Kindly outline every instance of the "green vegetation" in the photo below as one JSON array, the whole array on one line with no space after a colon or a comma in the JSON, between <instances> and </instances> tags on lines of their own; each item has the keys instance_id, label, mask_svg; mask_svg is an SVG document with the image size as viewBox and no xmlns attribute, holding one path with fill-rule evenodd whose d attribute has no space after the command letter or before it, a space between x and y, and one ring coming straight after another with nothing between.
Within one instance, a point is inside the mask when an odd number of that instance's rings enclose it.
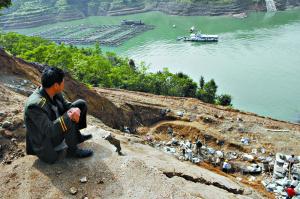
<instances>
[{"instance_id":1,"label":"green vegetation","mask_svg":"<svg viewBox=\"0 0 300 199\"><path fill-rule=\"evenodd\" d=\"M153 93L160 95L164 95L186 97L197 97L205 102L212 103L218 103L222 105L230 105L232 98L228 95L221 95L219 98L216 94L217 90L217 85L213 79L205 83L202 76L199 90L197 84L189 77L182 73L174 74L165 69L156 73L147 72L147 67L143 63L137 68L134 61L127 58L118 57L116 54L110 52L103 54L98 43L94 48L79 48L75 46L68 46L63 44L58 45L53 42L37 37L30 37L14 33L8 33L6 34L0 34L0 44L8 51L12 54L31 62L37 62L62 68L70 73L78 80L88 85L93 86L107 87L116 88Z\"/></svg>"},{"instance_id":2,"label":"green vegetation","mask_svg":"<svg viewBox=\"0 0 300 199\"><path fill-rule=\"evenodd\" d=\"M7 7L6 8L10 6L11 4L11 0L0 0L0 9L2 9L3 7Z\"/></svg>"}]
</instances>

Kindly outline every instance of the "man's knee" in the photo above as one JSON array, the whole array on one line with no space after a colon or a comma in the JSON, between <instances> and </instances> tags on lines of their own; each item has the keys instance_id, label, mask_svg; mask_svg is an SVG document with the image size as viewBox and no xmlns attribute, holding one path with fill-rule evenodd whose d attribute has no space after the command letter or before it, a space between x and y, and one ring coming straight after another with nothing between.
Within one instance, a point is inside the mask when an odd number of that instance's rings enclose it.
<instances>
[{"instance_id":1,"label":"man's knee","mask_svg":"<svg viewBox=\"0 0 300 199\"><path fill-rule=\"evenodd\" d=\"M76 107L80 109L82 111L86 110L87 108L87 104L85 100L79 99L77 100L76 101L72 103L72 107Z\"/></svg>"}]
</instances>

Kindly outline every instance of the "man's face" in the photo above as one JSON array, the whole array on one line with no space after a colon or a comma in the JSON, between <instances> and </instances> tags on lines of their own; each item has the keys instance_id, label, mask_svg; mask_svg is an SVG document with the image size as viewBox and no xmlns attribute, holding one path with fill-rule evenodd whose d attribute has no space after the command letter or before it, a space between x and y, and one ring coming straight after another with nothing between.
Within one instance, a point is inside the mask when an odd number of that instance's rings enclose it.
<instances>
[{"instance_id":1,"label":"man's face","mask_svg":"<svg viewBox=\"0 0 300 199\"><path fill-rule=\"evenodd\" d=\"M59 93L63 91L64 89L64 79L60 84L56 83L56 93Z\"/></svg>"}]
</instances>

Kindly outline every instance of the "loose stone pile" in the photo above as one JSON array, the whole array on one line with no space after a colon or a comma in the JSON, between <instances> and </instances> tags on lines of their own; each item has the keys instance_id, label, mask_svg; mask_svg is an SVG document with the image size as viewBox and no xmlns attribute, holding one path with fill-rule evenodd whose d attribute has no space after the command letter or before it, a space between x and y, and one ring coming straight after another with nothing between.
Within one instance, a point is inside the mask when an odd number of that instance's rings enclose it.
<instances>
[{"instance_id":1,"label":"loose stone pile","mask_svg":"<svg viewBox=\"0 0 300 199\"><path fill-rule=\"evenodd\" d=\"M168 129L168 133L170 137L169 141L154 141L151 135L147 135L145 139L150 145L169 154L173 155L180 160L185 161L189 161L193 163L197 164L201 162L205 162L209 163L214 166L219 167L224 169L224 162L226 162L226 165L230 164L230 169L228 172L232 173L239 172L243 175L258 175L262 173L266 173L272 171L274 163L274 157L271 153L267 155L264 148L257 149L253 149L251 153L244 153L240 151L232 151L223 149L224 141L218 140L216 144L217 148L205 145L203 145L199 150L196 143L191 140L178 139L172 135L173 132Z\"/></svg>"},{"instance_id":2,"label":"loose stone pile","mask_svg":"<svg viewBox=\"0 0 300 199\"><path fill-rule=\"evenodd\" d=\"M277 198L286 198L287 194L285 190L286 187L289 187L294 184L297 195L292 198L298 198L300 199L300 185L298 181L300 178L300 156L296 157L295 158L295 162L291 169L288 161L291 156L289 155L285 155L277 152L276 156L275 165L274 163L273 177L268 179L265 179L262 183L266 188L268 191L273 192L275 193ZM295 178L296 180L292 179Z\"/></svg>"}]
</instances>

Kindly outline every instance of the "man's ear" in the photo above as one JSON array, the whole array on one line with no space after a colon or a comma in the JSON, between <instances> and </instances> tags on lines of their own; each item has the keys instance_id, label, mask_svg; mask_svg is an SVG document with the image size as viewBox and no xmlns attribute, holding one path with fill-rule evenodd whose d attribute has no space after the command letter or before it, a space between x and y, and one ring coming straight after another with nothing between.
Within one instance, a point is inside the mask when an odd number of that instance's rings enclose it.
<instances>
[{"instance_id":1,"label":"man's ear","mask_svg":"<svg viewBox=\"0 0 300 199\"><path fill-rule=\"evenodd\" d=\"M54 83L54 87L56 91L59 87L59 84L58 83Z\"/></svg>"}]
</instances>

